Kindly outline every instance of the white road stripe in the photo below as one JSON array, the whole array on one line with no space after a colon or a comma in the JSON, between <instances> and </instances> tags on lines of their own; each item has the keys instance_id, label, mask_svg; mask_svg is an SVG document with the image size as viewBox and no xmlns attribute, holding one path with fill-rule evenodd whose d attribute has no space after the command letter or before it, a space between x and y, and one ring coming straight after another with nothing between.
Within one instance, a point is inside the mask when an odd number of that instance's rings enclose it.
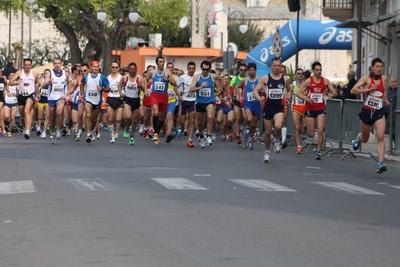
<instances>
[{"instance_id":1,"label":"white road stripe","mask_svg":"<svg viewBox=\"0 0 400 267\"><path fill-rule=\"evenodd\" d=\"M0 185L0 194L6 194L25 193L31 193L36 192L36 190L32 181L31 180L27 180L25 181L1 182Z\"/></svg>"},{"instance_id":2,"label":"white road stripe","mask_svg":"<svg viewBox=\"0 0 400 267\"><path fill-rule=\"evenodd\" d=\"M169 189L192 190L208 190L208 189L197 184L187 179L183 178L150 178L153 180L159 183L165 187Z\"/></svg>"},{"instance_id":3,"label":"white road stripe","mask_svg":"<svg viewBox=\"0 0 400 267\"><path fill-rule=\"evenodd\" d=\"M400 186L387 184L389 187L394 187L392 188L400 189Z\"/></svg>"},{"instance_id":4,"label":"white road stripe","mask_svg":"<svg viewBox=\"0 0 400 267\"><path fill-rule=\"evenodd\" d=\"M309 182L311 183L319 185L325 187L333 189L339 191L347 193L356 194L360 194L379 195L385 195L385 194L375 191L365 188L346 183L342 182Z\"/></svg>"},{"instance_id":5,"label":"white road stripe","mask_svg":"<svg viewBox=\"0 0 400 267\"><path fill-rule=\"evenodd\" d=\"M69 182L76 187L81 190L101 191L108 190L110 190L109 189L104 182L100 179L68 179Z\"/></svg>"},{"instance_id":6,"label":"white road stripe","mask_svg":"<svg viewBox=\"0 0 400 267\"><path fill-rule=\"evenodd\" d=\"M311 169L323 169L321 167L307 166L306 167L306 168Z\"/></svg>"},{"instance_id":7,"label":"white road stripe","mask_svg":"<svg viewBox=\"0 0 400 267\"><path fill-rule=\"evenodd\" d=\"M210 174L193 174L193 176L198 177L209 177L212 175Z\"/></svg>"},{"instance_id":8,"label":"white road stripe","mask_svg":"<svg viewBox=\"0 0 400 267\"><path fill-rule=\"evenodd\" d=\"M243 179L228 179L231 181L242 186L249 187L254 189L257 191L267 191L288 192L296 192L296 190L277 184L270 182L266 180L262 180L250 179L251 180Z\"/></svg>"}]
</instances>

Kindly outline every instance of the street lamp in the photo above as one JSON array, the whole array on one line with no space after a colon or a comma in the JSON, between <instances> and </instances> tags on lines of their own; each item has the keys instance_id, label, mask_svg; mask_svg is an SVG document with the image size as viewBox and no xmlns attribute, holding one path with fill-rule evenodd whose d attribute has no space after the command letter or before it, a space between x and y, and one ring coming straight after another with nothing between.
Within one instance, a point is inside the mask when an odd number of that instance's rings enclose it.
<instances>
[{"instance_id":1,"label":"street lamp","mask_svg":"<svg viewBox=\"0 0 400 267\"><path fill-rule=\"evenodd\" d=\"M139 15L136 10L134 6L129 13L129 18L132 23L134 23L139 19ZM107 15L102 6L98 12L97 13L97 19L103 22L104 21L105 21ZM28 0L31 1L36 1L34 0Z\"/></svg>"},{"instance_id":2,"label":"street lamp","mask_svg":"<svg viewBox=\"0 0 400 267\"><path fill-rule=\"evenodd\" d=\"M231 14L230 9L230 7L228 7L228 13L227 13L223 10L216 11L214 15L213 21L210 27L210 30L215 34L218 30L218 26L216 22L216 15L220 12L224 12L227 16L227 27L229 28L232 16L236 13L240 13L242 17L241 19L241 23L239 26L239 30L242 34L246 33L248 29L248 25L244 22L244 14L239 10L234 10ZM227 49L229 53L230 48L231 50L231 47L229 43L229 32L227 29ZM229 58L229 54L228 52L227 54L227 61L228 73L230 73L231 66L230 65Z\"/></svg>"}]
</instances>

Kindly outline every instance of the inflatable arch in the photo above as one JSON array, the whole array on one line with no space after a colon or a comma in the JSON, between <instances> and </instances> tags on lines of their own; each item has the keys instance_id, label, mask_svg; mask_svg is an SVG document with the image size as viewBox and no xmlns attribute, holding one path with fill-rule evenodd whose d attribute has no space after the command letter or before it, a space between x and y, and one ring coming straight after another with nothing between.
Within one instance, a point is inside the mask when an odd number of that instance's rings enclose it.
<instances>
[{"instance_id":1,"label":"inflatable arch","mask_svg":"<svg viewBox=\"0 0 400 267\"><path fill-rule=\"evenodd\" d=\"M334 50L338 49L343 50L352 50L353 30L350 28L336 28L335 25L339 24L339 21L302 20L300 20L299 27L299 51L303 49L330 49ZM270 65L272 59L276 57L273 52L272 47L273 34L248 53L246 60L246 64L253 62L257 64L257 75L260 77L271 72ZM297 19L292 19L279 30L280 37L281 35L283 49L281 57L282 61L284 61L288 59L296 53L296 41Z\"/></svg>"}]
</instances>

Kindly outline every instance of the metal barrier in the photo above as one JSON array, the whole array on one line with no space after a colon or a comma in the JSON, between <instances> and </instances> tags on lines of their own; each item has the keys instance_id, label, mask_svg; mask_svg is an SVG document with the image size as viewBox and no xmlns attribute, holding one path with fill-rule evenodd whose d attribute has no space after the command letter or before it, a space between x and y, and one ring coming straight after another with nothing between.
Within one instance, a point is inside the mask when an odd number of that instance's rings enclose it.
<instances>
[{"instance_id":1,"label":"metal barrier","mask_svg":"<svg viewBox=\"0 0 400 267\"><path fill-rule=\"evenodd\" d=\"M342 110L343 112L343 103L341 99L327 99L326 108L326 113L327 113L325 121L325 140L332 142L338 143L338 148L333 147L325 151L323 154L324 155L330 152L329 156L333 155L331 154L343 153L343 148L341 140L342 127L343 115Z\"/></svg>"}]
</instances>

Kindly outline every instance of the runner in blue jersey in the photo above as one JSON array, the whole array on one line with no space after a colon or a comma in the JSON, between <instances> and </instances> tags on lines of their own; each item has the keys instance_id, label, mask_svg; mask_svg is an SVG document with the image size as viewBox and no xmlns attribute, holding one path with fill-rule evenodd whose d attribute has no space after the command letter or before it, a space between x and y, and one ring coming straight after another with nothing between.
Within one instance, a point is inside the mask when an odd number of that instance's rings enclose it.
<instances>
[{"instance_id":1,"label":"runner in blue jersey","mask_svg":"<svg viewBox=\"0 0 400 267\"><path fill-rule=\"evenodd\" d=\"M202 70L200 74L196 74L193 78L192 83L190 87L189 93L193 93L196 92L196 102L197 124L197 128L200 134L200 145L203 149L205 147L205 143L207 140L207 145L212 145L212 140L210 136L212 129L214 121L215 115L215 98L214 89L217 82L221 82L221 78L219 75L210 73L211 67L211 63L208 61L203 61L200 66ZM207 119L207 136L206 141L203 134L204 127L203 123L204 113L206 113Z\"/></svg>"}]
</instances>

